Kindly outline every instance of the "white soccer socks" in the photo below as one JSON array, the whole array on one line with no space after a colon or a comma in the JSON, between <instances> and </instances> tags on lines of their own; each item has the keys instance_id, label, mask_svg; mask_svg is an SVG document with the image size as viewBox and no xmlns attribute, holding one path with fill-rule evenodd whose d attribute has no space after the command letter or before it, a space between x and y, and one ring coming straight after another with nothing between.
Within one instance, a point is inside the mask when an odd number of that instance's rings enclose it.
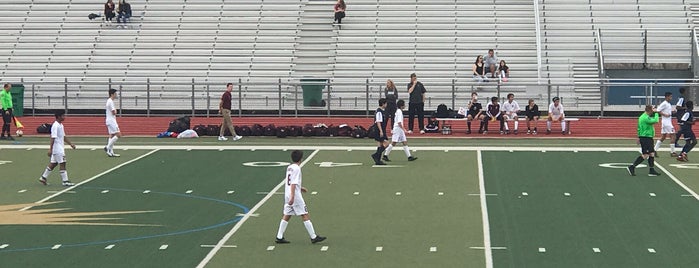
<instances>
[{"instance_id":1,"label":"white soccer socks","mask_svg":"<svg viewBox=\"0 0 699 268\"><path fill-rule=\"evenodd\" d=\"M69 181L68 176L67 170L61 170L59 171L60 175L60 176L63 182L67 182Z\"/></svg>"},{"instance_id":2,"label":"white soccer socks","mask_svg":"<svg viewBox=\"0 0 699 268\"><path fill-rule=\"evenodd\" d=\"M113 147L117 140L118 140L118 136L115 136L109 139L108 140L107 149L109 153L113 153Z\"/></svg>"},{"instance_id":3,"label":"white soccer socks","mask_svg":"<svg viewBox=\"0 0 699 268\"><path fill-rule=\"evenodd\" d=\"M42 178L46 179L51 174L52 170L51 168L50 170L48 166L47 166L42 175Z\"/></svg>"},{"instance_id":4,"label":"white soccer socks","mask_svg":"<svg viewBox=\"0 0 699 268\"><path fill-rule=\"evenodd\" d=\"M658 151L662 143L662 141L661 140L657 140L654 148L655 151Z\"/></svg>"},{"instance_id":5,"label":"white soccer socks","mask_svg":"<svg viewBox=\"0 0 699 268\"><path fill-rule=\"evenodd\" d=\"M277 237L278 239L282 239L285 231L288 225L288 222L282 219L279 226Z\"/></svg>"},{"instance_id":6,"label":"white soccer socks","mask_svg":"<svg viewBox=\"0 0 699 268\"><path fill-rule=\"evenodd\" d=\"M408 146L406 145L402 147L404 148L403 149L407 157L411 157L411 154Z\"/></svg>"},{"instance_id":7,"label":"white soccer socks","mask_svg":"<svg viewBox=\"0 0 699 268\"><path fill-rule=\"evenodd\" d=\"M315 239L317 236L314 229L312 222L309 220L303 222L305 227L309 234L311 239Z\"/></svg>"},{"instance_id":8,"label":"white soccer socks","mask_svg":"<svg viewBox=\"0 0 699 268\"><path fill-rule=\"evenodd\" d=\"M393 144L389 144L387 148L385 149L384 154L386 156L388 156L391 152L391 151L393 148Z\"/></svg>"}]
</instances>

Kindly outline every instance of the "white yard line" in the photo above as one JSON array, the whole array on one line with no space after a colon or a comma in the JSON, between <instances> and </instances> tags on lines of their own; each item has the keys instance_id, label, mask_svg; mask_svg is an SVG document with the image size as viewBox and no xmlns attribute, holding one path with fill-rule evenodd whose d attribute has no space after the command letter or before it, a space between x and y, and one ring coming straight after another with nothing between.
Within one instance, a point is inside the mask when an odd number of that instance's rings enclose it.
<instances>
[{"instance_id":1,"label":"white yard line","mask_svg":"<svg viewBox=\"0 0 699 268\"><path fill-rule=\"evenodd\" d=\"M240 221L236 223L233 227L216 245L196 267L198 268L202 268L212 260L215 255L225 244L242 226L250 217L251 215L263 205L283 186L285 181L283 180L273 189L248 212ZM315 149L300 165L302 168L307 163L321 150Z\"/></svg>"},{"instance_id":2,"label":"white yard line","mask_svg":"<svg viewBox=\"0 0 699 268\"><path fill-rule=\"evenodd\" d=\"M118 149L125 150L137 149L146 150L184 150L188 149L193 150L218 150L220 149L231 150L316 150L347 151L348 146L314 145L299 146L289 145L235 145L222 143L217 145L198 145L194 144L190 145L120 145ZM453 151L531 151L529 152L542 151L552 152L556 151L571 152L575 151L584 152L604 152L609 151L613 152L630 151L639 152L638 146L620 147L568 147L560 146L538 147L534 145L532 146L520 146L516 147L506 146L499 147L491 146L414 146L410 148L421 151L442 151L446 150ZM46 149L46 145L0 145L0 149ZM352 150L361 151L375 151L377 147L365 146L351 146ZM85 146L80 146L79 149L96 150L100 150L105 146L101 145L87 145Z\"/></svg>"},{"instance_id":3,"label":"white yard line","mask_svg":"<svg viewBox=\"0 0 699 268\"><path fill-rule=\"evenodd\" d=\"M666 169L656 162L655 165L657 167L670 177L672 180L689 193L693 197L698 200L699 200L699 195L690 188L683 183L676 177Z\"/></svg>"},{"instance_id":4,"label":"white yard line","mask_svg":"<svg viewBox=\"0 0 699 268\"><path fill-rule=\"evenodd\" d=\"M486 268L493 268L493 261L491 244L489 220L487 206L487 199L485 187L483 165L482 154L481 150L477 150L477 161L478 167L479 185L481 206L483 230L484 242L484 248Z\"/></svg>"},{"instance_id":5,"label":"white yard line","mask_svg":"<svg viewBox=\"0 0 699 268\"><path fill-rule=\"evenodd\" d=\"M68 187L56 193L34 203L40 204L45 202L62 194L70 191L79 186L87 183L109 173L124 166L148 156L158 151L160 149L155 149L151 151L138 157L123 163L105 171L74 185L75 186ZM19 211L25 211L33 207L31 206L23 208Z\"/></svg>"}]
</instances>

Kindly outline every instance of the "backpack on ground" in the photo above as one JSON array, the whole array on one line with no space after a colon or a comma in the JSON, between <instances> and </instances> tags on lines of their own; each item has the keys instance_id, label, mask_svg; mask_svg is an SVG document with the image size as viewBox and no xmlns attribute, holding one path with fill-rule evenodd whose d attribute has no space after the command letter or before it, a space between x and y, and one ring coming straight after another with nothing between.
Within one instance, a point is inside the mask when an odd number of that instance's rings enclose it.
<instances>
[{"instance_id":1,"label":"backpack on ground","mask_svg":"<svg viewBox=\"0 0 699 268\"><path fill-rule=\"evenodd\" d=\"M46 123L39 125L37 128L37 133L44 134L50 134L51 132L51 124L47 123Z\"/></svg>"},{"instance_id":2,"label":"backpack on ground","mask_svg":"<svg viewBox=\"0 0 699 268\"><path fill-rule=\"evenodd\" d=\"M438 118L445 118L449 117L449 112L448 108L445 104L441 104L439 105L438 106L435 115Z\"/></svg>"}]
</instances>

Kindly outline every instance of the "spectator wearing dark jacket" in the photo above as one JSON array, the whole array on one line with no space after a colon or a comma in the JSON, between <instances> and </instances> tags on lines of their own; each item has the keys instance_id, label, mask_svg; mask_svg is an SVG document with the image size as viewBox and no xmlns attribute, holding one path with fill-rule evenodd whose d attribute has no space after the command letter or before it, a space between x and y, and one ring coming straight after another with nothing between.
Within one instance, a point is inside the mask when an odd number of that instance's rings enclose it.
<instances>
[{"instance_id":1,"label":"spectator wearing dark jacket","mask_svg":"<svg viewBox=\"0 0 699 268\"><path fill-rule=\"evenodd\" d=\"M386 87L384 92L387 103L386 111L387 117L386 121L391 120L390 126L392 126L394 122L394 115L397 108L398 91L393 81L389 79L386 84Z\"/></svg>"},{"instance_id":2,"label":"spectator wearing dark jacket","mask_svg":"<svg viewBox=\"0 0 699 268\"><path fill-rule=\"evenodd\" d=\"M107 21L111 21L115 16L115 5L112 0L107 0L107 1L104 5L104 14Z\"/></svg>"},{"instance_id":3,"label":"spectator wearing dark jacket","mask_svg":"<svg viewBox=\"0 0 699 268\"><path fill-rule=\"evenodd\" d=\"M132 16L132 12L130 4L125 1L127 0L121 0L119 4L117 21L119 23L121 22L126 23L126 20L130 18Z\"/></svg>"},{"instance_id":4,"label":"spectator wearing dark jacket","mask_svg":"<svg viewBox=\"0 0 699 268\"><path fill-rule=\"evenodd\" d=\"M419 130L421 134L424 134L424 106L425 94L426 90L422 83L418 81L415 72L410 76L412 81L408 84L409 102L409 113L408 130L408 134L412 134L414 123L414 119L417 115L418 119Z\"/></svg>"}]
</instances>

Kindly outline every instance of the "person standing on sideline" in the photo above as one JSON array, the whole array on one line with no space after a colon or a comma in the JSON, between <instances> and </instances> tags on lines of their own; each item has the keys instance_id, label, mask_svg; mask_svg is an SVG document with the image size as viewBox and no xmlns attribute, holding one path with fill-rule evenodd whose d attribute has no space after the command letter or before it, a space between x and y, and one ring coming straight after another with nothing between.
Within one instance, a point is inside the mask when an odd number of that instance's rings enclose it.
<instances>
[{"instance_id":1,"label":"person standing on sideline","mask_svg":"<svg viewBox=\"0 0 699 268\"><path fill-rule=\"evenodd\" d=\"M313 244L326 240L326 237L319 236L316 234L307 209L302 193L308 192L306 188L302 186L302 174L300 165L303 157L303 152L295 149L291 154L291 159L293 163L288 166L286 170L285 183L285 201L283 209L283 216L281 220L275 242L279 244L285 244L291 242L284 239L284 233L288 225L288 222L292 216L296 215L301 216L304 225L310 237Z\"/></svg>"},{"instance_id":2,"label":"person standing on sideline","mask_svg":"<svg viewBox=\"0 0 699 268\"><path fill-rule=\"evenodd\" d=\"M658 151L662 143L668 136L670 139L670 145L671 157L676 157L678 156L675 150L676 139L675 131L674 127L672 123L672 105L669 103L672 99L672 92L665 92L665 96L664 101L656 108L661 117L661 137L655 144L654 150Z\"/></svg>"},{"instance_id":3,"label":"person standing on sideline","mask_svg":"<svg viewBox=\"0 0 699 268\"><path fill-rule=\"evenodd\" d=\"M387 123L389 118L392 126L394 122L394 117L396 109L396 103L398 99L398 91L393 81L389 79L387 81L385 92L384 91L387 104L385 111L385 120Z\"/></svg>"},{"instance_id":4,"label":"person standing on sideline","mask_svg":"<svg viewBox=\"0 0 699 268\"><path fill-rule=\"evenodd\" d=\"M6 83L3 90L0 91L0 103L1 107L0 111L2 114L3 124L2 129L2 133L0 136L0 140L8 139L9 140L14 140L10 133L11 124L13 116L13 107L12 98L10 90L12 84ZM7 131L7 137L4 136Z\"/></svg>"},{"instance_id":5,"label":"person standing on sideline","mask_svg":"<svg viewBox=\"0 0 699 268\"><path fill-rule=\"evenodd\" d=\"M468 110L466 120L467 118L467 126L468 128L466 133L471 135L471 125L472 121L477 120L482 121L484 117L482 110L482 104L478 102L478 96L477 92L472 92L471 95L471 99L468 104L467 106Z\"/></svg>"},{"instance_id":6,"label":"person standing on sideline","mask_svg":"<svg viewBox=\"0 0 699 268\"><path fill-rule=\"evenodd\" d=\"M687 154L694 148L697 143L697 140L695 134L692 129L693 124L694 126L693 105L693 101L687 101L685 105L686 105L686 109L683 109L684 113L679 120L680 130L678 133L678 140L680 135L684 135L685 144L680 155L677 158L678 161L686 162L688 161Z\"/></svg>"},{"instance_id":7,"label":"person standing on sideline","mask_svg":"<svg viewBox=\"0 0 699 268\"><path fill-rule=\"evenodd\" d=\"M564 110L562 104L560 104L560 97L553 97L553 102L549 106L548 112L547 127L547 134L551 134L551 128L552 122L561 122L561 132L564 136L566 133L566 126Z\"/></svg>"},{"instance_id":8,"label":"person standing on sideline","mask_svg":"<svg viewBox=\"0 0 699 268\"><path fill-rule=\"evenodd\" d=\"M218 138L219 141L225 141L229 139L223 136L227 127L233 136L233 141L241 140L242 136L237 135L234 128L231 117L232 95L231 93L233 88L233 83L228 83L226 90L223 94L219 106L219 112L223 117L223 121L220 130L220 134Z\"/></svg>"},{"instance_id":9,"label":"person standing on sideline","mask_svg":"<svg viewBox=\"0 0 699 268\"><path fill-rule=\"evenodd\" d=\"M518 123L519 119L518 114L520 111L520 107L516 101L514 101L514 94L510 92L507 96L507 101L503 102L504 118L504 123L506 135L510 133L509 128L509 124L508 126L507 120L514 120L514 134L517 135L518 133Z\"/></svg>"},{"instance_id":10,"label":"person standing on sideline","mask_svg":"<svg viewBox=\"0 0 699 268\"><path fill-rule=\"evenodd\" d=\"M408 134L412 134L413 130L415 116L417 115L418 119L418 124L421 134L425 134L424 127L424 106L425 94L426 90L422 83L418 81L415 73L410 74L411 81L408 85L409 101L409 109Z\"/></svg>"},{"instance_id":11,"label":"person standing on sideline","mask_svg":"<svg viewBox=\"0 0 699 268\"><path fill-rule=\"evenodd\" d=\"M55 121L52 126L51 131L51 142L48 154L50 161L48 165L39 179L39 182L45 185L48 185L47 178L55 167L59 166L62 183L63 186L73 186L74 184L69 180L66 168L66 160L64 147L66 143L70 145L72 149L76 149L76 147L65 135L64 127L62 123L65 119L65 113L62 109L55 113Z\"/></svg>"},{"instance_id":12,"label":"person standing on sideline","mask_svg":"<svg viewBox=\"0 0 699 268\"><path fill-rule=\"evenodd\" d=\"M385 115L387 111L385 110L387 106L387 100L383 98L378 100L379 107L376 111L375 116L375 123L379 131L378 135L375 139L377 142L377 151L371 155L376 165L385 165L385 163L381 161L381 157L386 146L387 140L386 128L387 126L387 120Z\"/></svg>"},{"instance_id":13,"label":"person standing on sideline","mask_svg":"<svg viewBox=\"0 0 699 268\"><path fill-rule=\"evenodd\" d=\"M403 143L403 148L405 153L408 158L408 161L412 161L417 160L417 157L412 156L410 150L408 146L407 139L405 133L405 129L403 125L403 114L401 110L405 108L405 104L404 100L399 100L397 103L397 108L395 115L395 122L393 126L392 137L392 143L388 145L385 151L382 159L387 162L390 162L388 156L395 145L399 142Z\"/></svg>"},{"instance_id":14,"label":"person standing on sideline","mask_svg":"<svg viewBox=\"0 0 699 268\"><path fill-rule=\"evenodd\" d=\"M341 24L341 20L345 17L346 4L345 4L344 0L338 0L336 4L334 6L334 21L338 23L339 24Z\"/></svg>"},{"instance_id":15,"label":"person standing on sideline","mask_svg":"<svg viewBox=\"0 0 699 268\"><path fill-rule=\"evenodd\" d=\"M532 134L536 135L537 133L538 120L540 119L540 112L536 103L535 105L534 99L529 99L528 104L525 108L525 114L527 122L527 135ZM534 123L534 128L532 132L531 128L531 124L532 120Z\"/></svg>"},{"instance_id":16,"label":"person standing on sideline","mask_svg":"<svg viewBox=\"0 0 699 268\"><path fill-rule=\"evenodd\" d=\"M654 164L655 150L653 144L653 140L655 132L654 126L659 120L659 116L650 104L645 107L645 112L639 117L637 129L639 139L639 143L641 146L641 155L637 157L637 158L633 164L627 167L627 171L631 176L635 176L635 167L647 159L650 170L649 171L648 176L656 176L661 175L654 168Z\"/></svg>"},{"instance_id":17,"label":"person standing on sideline","mask_svg":"<svg viewBox=\"0 0 699 268\"><path fill-rule=\"evenodd\" d=\"M117 89L109 89L109 97L106 103L106 107L105 111L106 117L106 124L108 131L109 136L107 145L103 148L109 157L119 157L120 155L114 153L113 147L116 142L121 136L120 130L116 120L117 111L114 104L114 100L116 96Z\"/></svg>"}]
</instances>

